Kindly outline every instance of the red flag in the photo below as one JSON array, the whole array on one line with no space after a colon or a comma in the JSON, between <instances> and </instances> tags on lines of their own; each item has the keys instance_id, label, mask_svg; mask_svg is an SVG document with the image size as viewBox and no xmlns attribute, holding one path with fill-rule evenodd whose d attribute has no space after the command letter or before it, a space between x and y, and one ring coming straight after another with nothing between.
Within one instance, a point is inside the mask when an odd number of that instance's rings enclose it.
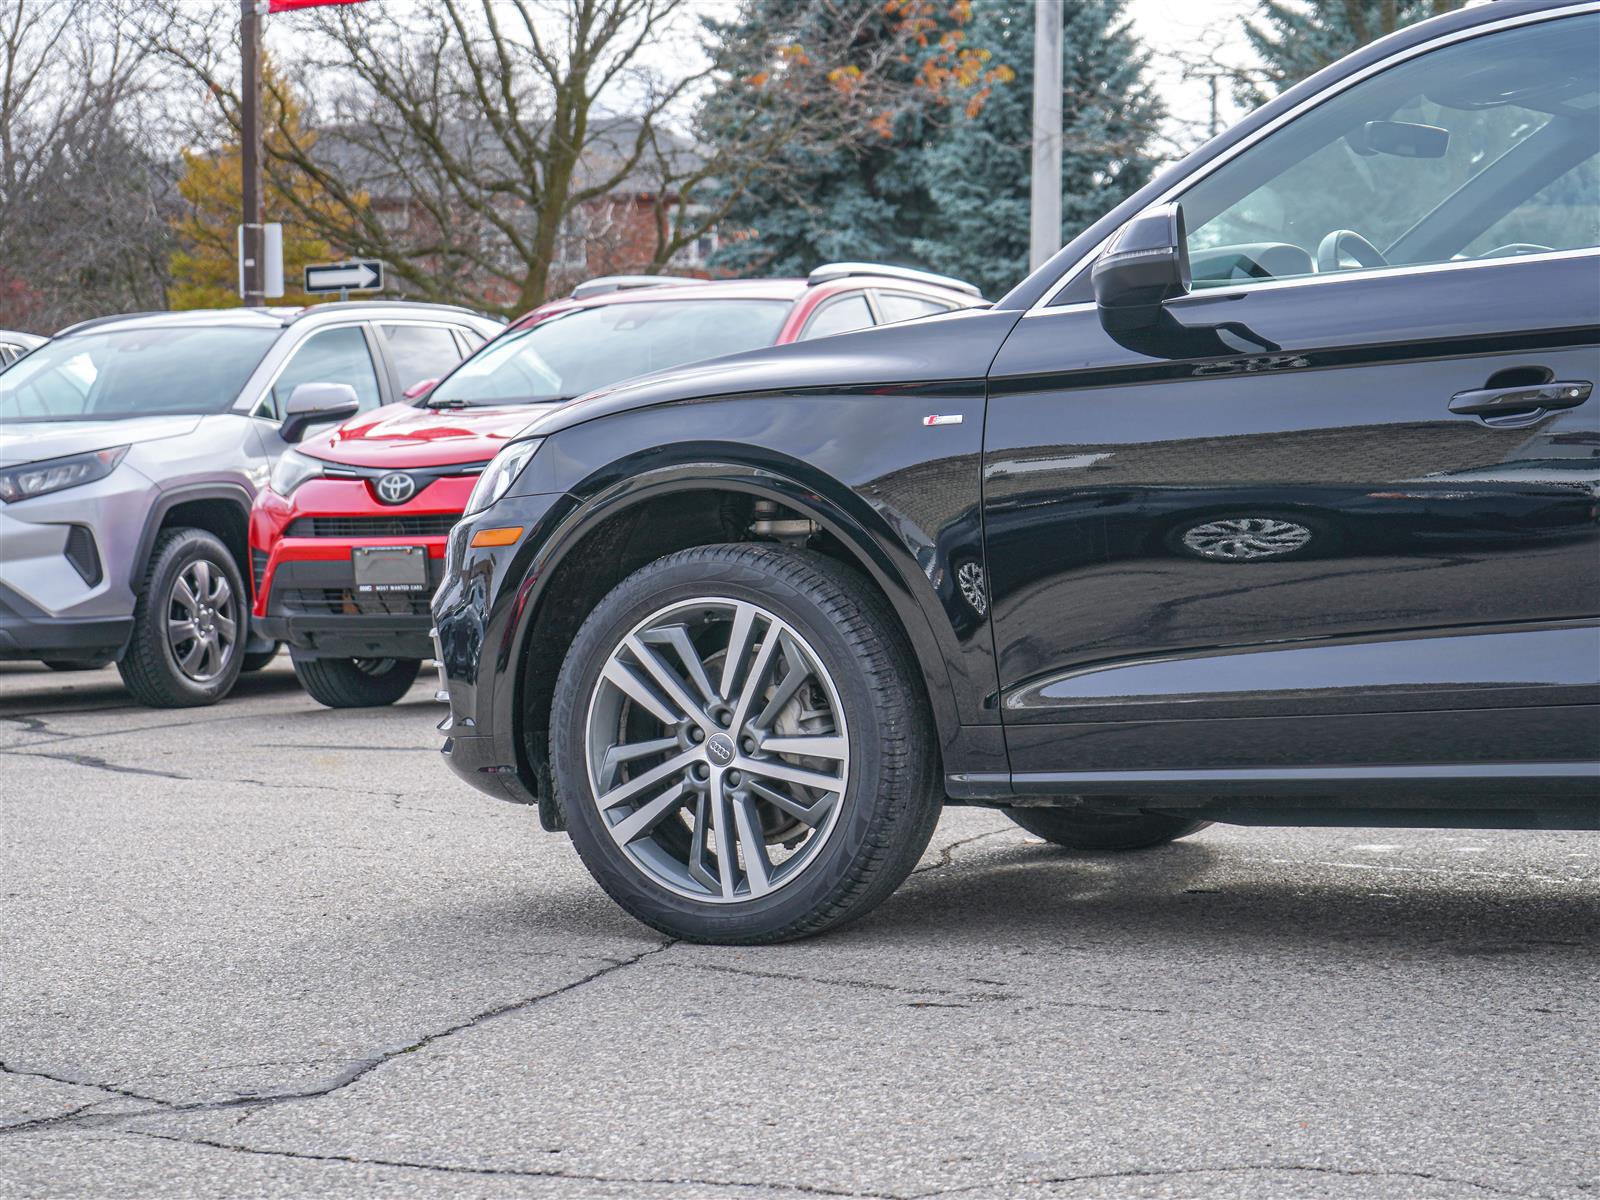
<instances>
[{"instance_id":1,"label":"red flag","mask_svg":"<svg viewBox=\"0 0 1600 1200\"><path fill-rule=\"evenodd\" d=\"M268 0L268 13L276 13L294 10L334 4L347 4L364 2L361 0Z\"/></svg>"}]
</instances>

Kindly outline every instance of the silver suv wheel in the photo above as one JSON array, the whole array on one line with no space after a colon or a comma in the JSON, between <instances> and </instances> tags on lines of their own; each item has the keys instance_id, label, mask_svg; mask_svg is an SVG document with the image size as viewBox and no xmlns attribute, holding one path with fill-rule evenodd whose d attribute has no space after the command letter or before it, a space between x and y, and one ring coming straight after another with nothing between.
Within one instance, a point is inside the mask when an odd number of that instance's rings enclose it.
<instances>
[{"instance_id":1,"label":"silver suv wheel","mask_svg":"<svg viewBox=\"0 0 1600 1200\"><path fill-rule=\"evenodd\" d=\"M591 692L586 721L586 761L592 797L606 831L632 864L661 887L696 901L726 904L758 899L798 879L837 827L850 779L849 735L838 691L816 651L796 629L759 604L714 596L666 606L640 621L612 650Z\"/></svg>"},{"instance_id":2,"label":"silver suv wheel","mask_svg":"<svg viewBox=\"0 0 1600 1200\"><path fill-rule=\"evenodd\" d=\"M208 559L200 558L188 563L174 580L168 600L167 613L167 639L174 661L185 676L198 683L209 683L223 673L238 642L239 626L236 599L222 569Z\"/></svg>"}]
</instances>

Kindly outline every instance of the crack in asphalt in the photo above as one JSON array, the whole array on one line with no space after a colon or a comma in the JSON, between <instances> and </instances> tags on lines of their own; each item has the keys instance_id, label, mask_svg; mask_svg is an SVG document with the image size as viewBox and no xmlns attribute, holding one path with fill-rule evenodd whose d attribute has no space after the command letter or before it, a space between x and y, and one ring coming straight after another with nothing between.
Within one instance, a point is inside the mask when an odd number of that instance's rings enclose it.
<instances>
[{"instance_id":1,"label":"crack in asphalt","mask_svg":"<svg viewBox=\"0 0 1600 1200\"><path fill-rule=\"evenodd\" d=\"M387 790L327 784L291 782L282 783L250 778L222 778L198 776L119 764L95 755L10 748L0 751L0 755L35 758L66 762L73 765L120 774L144 775L181 781L214 784L238 784L280 791L316 790L337 792L343 795L365 795L399 801L406 798L406 793Z\"/></svg>"},{"instance_id":2,"label":"crack in asphalt","mask_svg":"<svg viewBox=\"0 0 1600 1200\"><path fill-rule=\"evenodd\" d=\"M34 750L9 749L2 752L8 755L61 761L88 768L122 774L134 774L194 782L196 777L153 769L121 765L93 755L64 752L50 752Z\"/></svg>"},{"instance_id":3,"label":"crack in asphalt","mask_svg":"<svg viewBox=\"0 0 1600 1200\"><path fill-rule=\"evenodd\" d=\"M861 1200L897 1200L893 1193L848 1190L790 1182L745 1181L686 1177L657 1177L610 1175L553 1169L480 1167L409 1160L387 1159L259 1148L200 1137L126 1129L129 1135L259 1156L318 1162L427 1171L438 1173L490 1177L538 1178L639 1186L688 1186L718 1188L733 1191L766 1191L853 1198Z\"/></svg>"},{"instance_id":4,"label":"crack in asphalt","mask_svg":"<svg viewBox=\"0 0 1600 1200\"><path fill-rule=\"evenodd\" d=\"M0 1060L0 1070L13 1075L32 1076L66 1084L92 1088L154 1105L151 1109L112 1113L95 1113L82 1108L69 1113L0 1126L0 1135L59 1125L77 1127L112 1125L141 1117L261 1108L325 1097L350 1086L395 1059L492 1020L530 1008L636 964L677 944L674 938L632 956L608 962L598 970L541 993L489 1008L446 1028L428 1034L404 1046L369 1057L345 1060L353 1065L319 1086L297 1091L274 1094L240 1096L218 1101L172 1102L112 1085L79 1081L36 1070L9 1066Z\"/></svg>"},{"instance_id":5,"label":"crack in asphalt","mask_svg":"<svg viewBox=\"0 0 1600 1200\"><path fill-rule=\"evenodd\" d=\"M1278 1172L1329 1175L1353 1178L1410 1179L1467 1187L1491 1194L1529 1200L1548 1194L1511 1190L1469 1179L1427 1172L1385 1168L1337 1167L1282 1162L1163 1168L1128 1168L1123 1170L1054 1176L1034 1176L998 1181L991 1181L917 1193L903 1200L930 1200L993 1188L1070 1184L1120 1179L1159 1178L1213 1174L1246 1174Z\"/></svg>"},{"instance_id":6,"label":"crack in asphalt","mask_svg":"<svg viewBox=\"0 0 1600 1200\"><path fill-rule=\"evenodd\" d=\"M880 981L822 977L707 963L674 963L664 964L675 970L715 972L765 979L807 983L887 993L922 998L933 996L979 1003L999 1003L1017 1001L1031 1007L1088 1009L1137 1015L1175 1015L1173 1010L1092 1002L1029 998L1015 991L976 992L938 987L912 987ZM921 1007L936 1007L932 1005L917 1005Z\"/></svg>"},{"instance_id":7,"label":"crack in asphalt","mask_svg":"<svg viewBox=\"0 0 1600 1200\"><path fill-rule=\"evenodd\" d=\"M982 840L1006 834L1023 832L1015 826L992 830L953 842L941 849L939 859L934 863L914 869L911 873L912 876L942 869L952 865L955 852L961 848Z\"/></svg>"}]
</instances>

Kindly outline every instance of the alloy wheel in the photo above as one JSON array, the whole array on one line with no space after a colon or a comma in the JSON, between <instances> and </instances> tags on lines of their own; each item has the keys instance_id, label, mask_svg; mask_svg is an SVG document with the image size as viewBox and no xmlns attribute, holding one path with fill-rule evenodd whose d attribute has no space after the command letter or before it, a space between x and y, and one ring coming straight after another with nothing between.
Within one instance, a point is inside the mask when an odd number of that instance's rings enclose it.
<instances>
[{"instance_id":1,"label":"alloy wheel","mask_svg":"<svg viewBox=\"0 0 1600 1200\"><path fill-rule=\"evenodd\" d=\"M175 663L187 678L198 683L208 683L223 673L238 641L239 628L234 595L223 570L209 559L199 558L190 562L178 573L169 596L167 618L167 640Z\"/></svg>"},{"instance_id":2,"label":"alloy wheel","mask_svg":"<svg viewBox=\"0 0 1600 1200\"><path fill-rule=\"evenodd\" d=\"M586 724L587 770L592 796L607 832L637 869L673 893L710 903L740 903L767 895L800 877L837 827L850 779L849 734L837 689L814 649L798 631L769 610L748 601L709 597L662 608L638 624L611 651L592 690Z\"/></svg>"},{"instance_id":3,"label":"alloy wheel","mask_svg":"<svg viewBox=\"0 0 1600 1200\"><path fill-rule=\"evenodd\" d=\"M1236 517L1216 520L1197 525L1183 532L1182 543L1187 549L1203 558L1222 561L1251 561L1280 556L1300 550L1309 543L1313 535L1312 530L1301 524L1268 517Z\"/></svg>"}]
</instances>

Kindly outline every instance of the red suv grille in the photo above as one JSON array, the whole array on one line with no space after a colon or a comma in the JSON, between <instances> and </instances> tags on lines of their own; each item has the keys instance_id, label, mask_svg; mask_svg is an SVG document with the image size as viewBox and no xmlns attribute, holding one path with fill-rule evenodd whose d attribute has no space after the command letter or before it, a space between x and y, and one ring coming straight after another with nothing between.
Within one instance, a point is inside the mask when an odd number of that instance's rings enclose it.
<instances>
[{"instance_id":1,"label":"red suv grille","mask_svg":"<svg viewBox=\"0 0 1600 1200\"><path fill-rule=\"evenodd\" d=\"M300 517L291 522L284 534L289 537L335 537L340 538L414 536L446 536L460 519L459 514L433 514L427 515L365 516L354 517L316 516Z\"/></svg>"}]
</instances>

